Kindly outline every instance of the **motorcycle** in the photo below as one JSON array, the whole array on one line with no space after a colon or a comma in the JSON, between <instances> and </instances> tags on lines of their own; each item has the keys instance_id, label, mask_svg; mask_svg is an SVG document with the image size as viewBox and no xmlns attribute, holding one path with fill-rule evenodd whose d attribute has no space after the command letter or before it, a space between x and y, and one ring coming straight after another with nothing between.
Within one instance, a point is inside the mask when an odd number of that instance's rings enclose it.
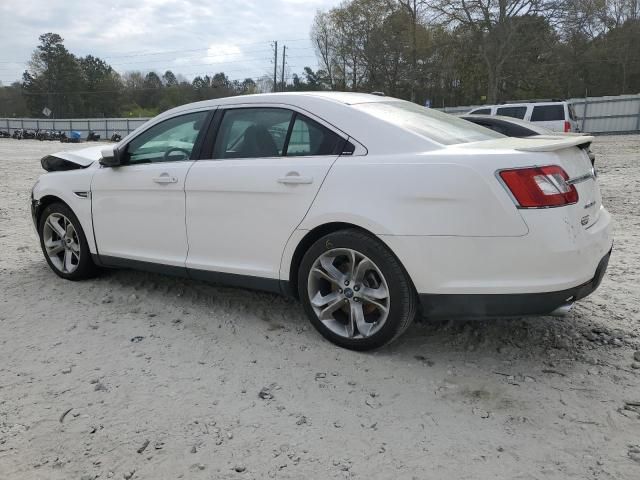
<instances>
[{"instance_id":1,"label":"motorcycle","mask_svg":"<svg viewBox=\"0 0 640 480\"><path fill-rule=\"evenodd\" d=\"M51 140L58 140L63 143L65 143L67 136L65 132L63 131L57 131L56 134L55 138Z\"/></svg>"},{"instance_id":2,"label":"motorcycle","mask_svg":"<svg viewBox=\"0 0 640 480\"><path fill-rule=\"evenodd\" d=\"M11 136L8 131L0 130L0 138L10 138Z\"/></svg>"},{"instance_id":3,"label":"motorcycle","mask_svg":"<svg viewBox=\"0 0 640 480\"><path fill-rule=\"evenodd\" d=\"M115 132L115 134L114 132L110 138L110 141L113 142L117 142L121 141L122 137L119 133Z\"/></svg>"},{"instance_id":4,"label":"motorcycle","mask_svg":"<svg viewBox=\"0 0 640 480\"><path fill-rule=\"evenodd\" d=\"M100 139L100 135L95 133L94 131L89 131L86 141L99 141Z\"/></svg>"}]
</instances>

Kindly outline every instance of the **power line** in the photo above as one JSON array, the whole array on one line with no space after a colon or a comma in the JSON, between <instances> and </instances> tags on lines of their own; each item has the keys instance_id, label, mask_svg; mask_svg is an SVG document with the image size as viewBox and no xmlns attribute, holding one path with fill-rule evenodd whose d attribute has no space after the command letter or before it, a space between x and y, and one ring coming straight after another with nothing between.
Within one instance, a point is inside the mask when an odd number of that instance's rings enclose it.
<instances>
[{"instance_id":1,"label":"power line","mask_svg":"<svg viewBox=\"0 0 640 480\"><path fill-rule=\"evenodd\" d=\"M134 51L124 52L123 54L111 55L105 55L98 57L103 59L120 58L125 58L141 56L145 56L180 53L204 51L209 50L211 46L205 48L168 50L151 52L138 50L139 51ZM268 45L269 41L259 41L255 42L244 42L229 44L229 46L247 46L264 44ZM13 64L22 64L28 61L22 60L0 60L0 64L10 63ZM290 39L282 40L290 43L306 41L310 41L310 38L300 38L298 39ZM215 47L216 43L211 44Z\"/></svg>"}]
</instances>

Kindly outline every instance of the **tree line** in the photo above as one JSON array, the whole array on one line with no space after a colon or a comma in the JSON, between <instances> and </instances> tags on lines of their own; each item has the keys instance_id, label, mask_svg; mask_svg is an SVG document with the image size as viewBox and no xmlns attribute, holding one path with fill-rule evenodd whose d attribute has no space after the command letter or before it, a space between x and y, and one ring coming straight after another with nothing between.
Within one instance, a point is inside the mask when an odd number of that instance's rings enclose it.
<instances>
[{"instance_id":1,"label":"tree line","mask_svg":"<svg viewBox=\"0 0 640 480\"><path fill-rule=\"evenodd\" d=\"M316 13L310 34L318 63L317 69L306 67L287 82L279 81L276 90L316 90L377 91L423 104L428 101L435 107L489 103L530 98L561 98L640 93L640 0L345 0L338 7ZM92 56L78 57L67 50L60 35L48 32L41 37L21 81L0 89L0 116L41 116L45 106L57 117L151 116L174 106L195 101L234 95L273 91L275 79L265 76L256 79L232 80L223 72L196 77L190 81L180 74L135 71L119 74L105 60Z\"/></svg>"},{"instance_id":2,"label":"tree line","mask_svg":"<svg viewBox=\"0 0 640 480\"><path fill-rule=\"evenodd\" d=\"M567 98L586 95L596 96L640 93L640 0L349 0L335 8L317 13L311 35L321 67L317 73L321 87L328 89L376 91L422 103L429 99L434 106L469 105L532 98Z\"/></svg>"},{"instance_id":3,"label":"tree line","mask_svg":"<svg viewBox=\"0 0 640 480\"><path fill-rule=\"evenodd\" d=\"M164 73L132 71L119 74L104 60L94 56L78 57L67 50L60 35L47 32L39 37L40 43L35 50L21 81L5 87L0 87L0 116L14 116L43 117L45 108L50 110L55 118L91 117L152 116L176 106L201 100L272 90L273 83L270 78L231 80L223 72L196 77L191 81L167 69Z\"/></svg>"}]
</instances>

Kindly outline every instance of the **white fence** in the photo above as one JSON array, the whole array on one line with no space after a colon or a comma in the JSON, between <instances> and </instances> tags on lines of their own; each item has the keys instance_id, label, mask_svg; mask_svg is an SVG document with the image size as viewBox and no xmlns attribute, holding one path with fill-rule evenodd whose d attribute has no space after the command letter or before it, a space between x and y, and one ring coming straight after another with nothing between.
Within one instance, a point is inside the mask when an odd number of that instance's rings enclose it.
<instances>
[{"instance_id":1,"label":"white fence","mask_svg":"<svg viewBox=\"0 0 640 480\"><path fill-rule=\"evenodd\" d=\"M631 95L596 97L574 98L567 100L574 106L581 131L592 133L640 133L640 94L638 95ZM446 107L440 110L456 115L464 114L475 108L483 106L481 105L474 106Z\"/></svg>"},{"instance_id":2,"label":"white fence","mask_svg":"<svg viewBox=\"0 0 640 480\"><path fill-rule=\"evenodd\" d=\"M68 136L70 131L77 131L81 133L82 138L86 138L90 130L100 135L104 139L108 139L114 133L119 133L123 137L145 123L149 118L102 118L80 119L44 119L22 118L0 118L0 129L12 132L18 129L37 130L44 130L65 131Z\"/></svg>"}]
</instances>

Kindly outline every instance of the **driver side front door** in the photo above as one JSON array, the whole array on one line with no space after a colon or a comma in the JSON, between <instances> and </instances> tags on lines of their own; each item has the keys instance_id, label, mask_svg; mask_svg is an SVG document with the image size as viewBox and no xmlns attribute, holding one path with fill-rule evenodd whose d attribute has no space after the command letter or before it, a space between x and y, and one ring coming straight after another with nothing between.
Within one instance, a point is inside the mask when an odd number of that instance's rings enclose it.
<instances>
[{"instance_id":1,"label":"driver side front door","mask_svg":"<svg viewBox=\"0 0 640 480\"><path fill-rule=\"evenodd\" d=\"M153 126L130 141L124 148L122 166L110 168L100 168L93 177L91 190L93 222L98 253L101 262L107 265L124 266L134 261L150 264L160 264L184 269L187 252L187 243L185 221L185 178L194 161L198 146L207 124L208 111L199 111L170 118Z\"/></svg>"}]
</instances>

